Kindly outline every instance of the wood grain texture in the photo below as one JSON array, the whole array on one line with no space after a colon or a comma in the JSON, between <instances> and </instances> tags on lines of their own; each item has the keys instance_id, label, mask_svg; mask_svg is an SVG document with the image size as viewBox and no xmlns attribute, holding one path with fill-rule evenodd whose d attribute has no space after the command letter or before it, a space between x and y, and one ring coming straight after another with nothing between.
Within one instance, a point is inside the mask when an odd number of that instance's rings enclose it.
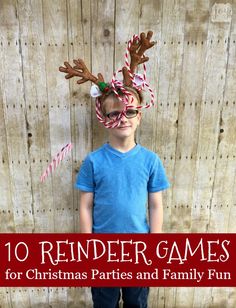
<instances>
[{"instance_id":1,"label":"wood grain texture","mask_svg":"<svg viewBox=\"0 0 236 308\"><path fill-rule=\"evenodd\" d=\"M70 86L64 95L70 96L70 113L71 135L71 140L73 144L73 151L72 149L73 156L72 183L75 183L76 172L85 157L92 149L92 142L91 119L92 115L91 104L91 99L89 95L90 87L90 82L80 85L76 83L77 79L72 79L69 84ZM90 46L91 36L91 16L90 1L67 1L67 14L68 36L68 61L72 64L74 59L80 58L84 60L87 66L91 69L91 50ZM78 191L73 190L73 203L71 206L74 212L74 230L79 232L78 217ZM61 82L65 83L64 74L61 74Z\"/></svg>"},{"instance_id":2,"label":"wood grain texture","mask_svg":"<svg viewBox=\"0 0 236 308\"><path fill-rule=\"evenodd\" d=\"M91 21L91 48L92 70L94 75L97 75L98 73L102 73L106 82L109 82L112 76L114 69L114 35L115 27L114 29L115 21L115 1L104 0L100 1L96 0L91 2L91 12L92 16ZM99 122L97 120L94 107L93 109L92 118L92 145L93 149L97 148L107 141L107 132L103 125ZM93 102L94 105L94 99Z\"/></svg>"},{"instance_id":3,"label":"wood grain texture","mask_svg":"<svg viewBox=\"0 0 236 308\"><path fill-rule=\"evenodd\" d=\"M198 145L196 136L198 135L201 100L201 95L203 88L203 65L206 53L206 47L202 42L206 36L208 25L208 1L202 2L195 8L195 1L188 1L186 8L184 31L185 35L183 45L184 44L181 83L179 97L178 115L177 126L178 130L176 142L176 154L174 175L176 188L172 199L174 205L172 223L176 225L176 230L181 230L188 232L191 228L191 217L193 197L192 194L195 181L194 176L198 171L196 169L196 154ZM180 222L176 221L177 211L183 218ZM198 23L201 19L201 26L196 29Z\"/></svg>"},{"instance_id":4,"label":"wood grain texture","mask_svg":"<svg viewBox=\"0 0 236 308\"><path fill-rule=\"evenodd\" d=\"M70 110L70 101L68 89L70 83L64 82L62 74L58 73L58 68L68 57L68 48L67 43L68 39L67 20L67 7L65 1L55 1L53 2L43 1L42 5L44 25L45 47L46 69L45 77L47 82L47 94L49 117L49 129L48 133L50 137L50 153L53 158L56 154L65 145L71 141ZM69 154L66 159L60 165L60 175L51 178L54 213L54 232L72 232L74 229L74 217L72 209L73 200L72 187L72 176L71 157ZM63 187L63 194L60 193L59 187ZM57 174L58 169L53 173Z\"/></svg>"},{"instance_id":5,"label":"wood grain texture","mask_svg":"<svg viewBox=\"0 0 236 308\"><path fill-rule=\"evenodd\" d=\"M32 232L33 228L32 201L31 181L30 174L29 160L27 138L27 127L25 118L26 108L22 71L22 55L19 46L19 22L15 14L14 5L11 1L2 1L1 14L1 30L7 35L2 38L2 65L4 69L2 75L2 97L3 99L2 104L3 116L5 124L5 137L7 141L7 152L9 164L9 169L11 185L12 211L14 218L15 231L19 232Z\"/></svg>"},{"instance_id":6,"label":"wood grain texture","mask_svg":"<svg viewBox=\"0 0 236 308\"><path fill-rule=\"evenodd\" d=\"M24 82L24 93L26 108L25 118L27 131L27 140L31 178L34 218L34 232L53 232L54 228L52 187L50 179L43 186L38 179L43 172L50 160L50 156L47 151L50 147L49 120L49 112L47 100L47 92L45 64L46 62L44 34L42 3L41 1L18 1L16 8L18 13L20 34L20 46L22 54L22 71Z\"/></svg>"}]
</instances>

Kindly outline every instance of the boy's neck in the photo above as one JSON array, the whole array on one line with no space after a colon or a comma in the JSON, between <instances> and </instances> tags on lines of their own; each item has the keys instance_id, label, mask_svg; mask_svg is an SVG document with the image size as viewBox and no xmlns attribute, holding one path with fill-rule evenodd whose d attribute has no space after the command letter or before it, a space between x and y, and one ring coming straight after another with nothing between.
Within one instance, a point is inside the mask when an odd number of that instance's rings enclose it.
<instances>
[{"instance_id":1,"label":"boy's neck","mask_svg":"<svg viewBox=\"0 0 236 308\"><path fill-rule=\"evenodd\" d=\"M136 142L135 142L134 138L116 139L109 136L108 143L109 141L110 146L119 151L124 153L127 152L136 146Z\"/></svg>"}]
</instances>

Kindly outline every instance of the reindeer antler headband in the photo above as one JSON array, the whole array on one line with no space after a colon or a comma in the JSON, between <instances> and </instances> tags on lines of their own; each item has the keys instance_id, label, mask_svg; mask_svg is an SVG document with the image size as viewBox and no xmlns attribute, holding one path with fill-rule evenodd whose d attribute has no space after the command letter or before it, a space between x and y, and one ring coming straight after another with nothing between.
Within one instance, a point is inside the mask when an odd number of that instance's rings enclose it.
<instances>
[{"instance_id":1,"label":"reindeer antler headband","mask_svg":"<svg viewBox=\"0 0 236 308\"><path fill-rule=\"evenodd\" d=\"M143 106L138 106L139 109L151 107L154 103L154 95L146 79L146 68L145 63L150 59L144 55L145 51L154 46L155 42L151 40L153 32L149 30L146 36L145 33L141 33L140 36L134 35L128 43L125 55L125 67L116 71L114 74L110 83L105 83L103 76L99 73L97 77L90 72L82 59L73 60L75 66L72 67L68 62L64 62L65 67L59 67L59 71L67 74L64 78L69 79L75 76L82 77L76 82L80 84L90 81L95 84L90 91L92 97L96 97L96 114L99 121L107 128L114 128L118 126L122 117L122 113L114 120L109 120L103 115L101 105L101 98L104 93L111 89L120 101L124 103L124 111L132 107L133 98L132 94L124 87L126 86L135 88L139 92L146 88L148 89L151 99L150 103ZM143 74L134 74L139 64L143 64ZM117 75L122 72L123 74L123 82L117 79ZM118 88L123 95L119 95ZM131 97L131 105L129 102L129 97ZM130 55L130 64L129 61L129 53Z\"/></svg>"}]
</instances>

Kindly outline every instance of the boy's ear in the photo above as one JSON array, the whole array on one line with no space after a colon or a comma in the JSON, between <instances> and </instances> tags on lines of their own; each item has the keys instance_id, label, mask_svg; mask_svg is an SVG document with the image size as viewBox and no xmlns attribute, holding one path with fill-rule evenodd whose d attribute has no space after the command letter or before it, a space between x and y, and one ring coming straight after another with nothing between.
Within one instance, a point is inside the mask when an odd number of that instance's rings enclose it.
<instances>
[{"instance_id":1,"label":"boy's ear","mask_svg":"<svg viewBox=\"0 0 236 308\"><path fill-rule=\"evenodd\" d=\"M139 121L138 125L139 125L142 119L142 114L143 113L139 112L138 117Z\"/></svg>"}]
</instances>

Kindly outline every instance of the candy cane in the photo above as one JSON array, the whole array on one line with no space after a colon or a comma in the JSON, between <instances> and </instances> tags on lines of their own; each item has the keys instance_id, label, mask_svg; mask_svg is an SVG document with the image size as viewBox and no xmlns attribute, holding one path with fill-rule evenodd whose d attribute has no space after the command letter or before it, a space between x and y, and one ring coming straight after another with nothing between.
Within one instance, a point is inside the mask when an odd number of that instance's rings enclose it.
<instances>
[{"instance_id":1,"label":"candy cane","mask_svg":"<svg viewBox=\"0 0 236 308\"><path fill-rule=\"evenodd\" d=\"M69 143L60 150L56 155L48 166L47 168L41 176L40 179L41 182L44 182L47 177L48 177L50 173L53 173L60 163L71 150L73 146L72 143Z\"/></svg>"}]
</instances>

